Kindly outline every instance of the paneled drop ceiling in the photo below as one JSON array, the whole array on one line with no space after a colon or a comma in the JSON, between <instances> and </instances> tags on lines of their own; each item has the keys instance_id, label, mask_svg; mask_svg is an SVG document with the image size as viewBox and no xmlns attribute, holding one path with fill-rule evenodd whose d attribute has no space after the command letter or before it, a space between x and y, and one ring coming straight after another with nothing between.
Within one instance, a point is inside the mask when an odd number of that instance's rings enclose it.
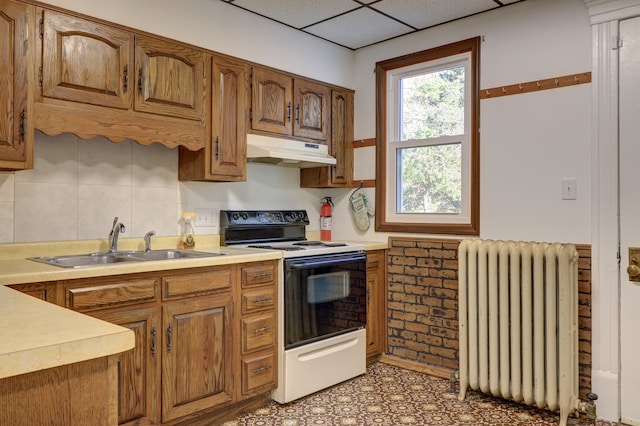
<instances>
[{"instance_id":1,"label":"paneled drop ceiling","mask_svg":"<svg viewBox=\"0 0 640 426\"><path fill-rule=\"evenodd\" d=\"M354 50L390 39L480 13L507 6L525 0L219 0L226 3L347 48Z\"/></svg>"}]
</instances>

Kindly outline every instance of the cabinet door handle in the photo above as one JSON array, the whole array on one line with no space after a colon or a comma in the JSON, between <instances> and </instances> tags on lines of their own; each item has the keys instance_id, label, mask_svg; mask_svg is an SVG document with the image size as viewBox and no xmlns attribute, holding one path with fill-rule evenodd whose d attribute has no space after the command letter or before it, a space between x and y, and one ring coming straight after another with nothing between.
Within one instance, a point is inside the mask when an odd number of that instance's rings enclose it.
<instances>
[{"instance_id":1,"label":"cabinet door handle","mask_svg":"<svg viewBox=\"0 0 640 426\"><path fill-rule=\"evenodd\" d=\"M219 138L217 135L215 143L215 158L217 162L219 159Z\"/></svg>"},{"instance_id":2,"label":"cabinet door handle","mask_svg":"<svg viewBox=\"0 0 640 426\"><path fill-rule=\"evenodd\" d=\"M166 330L167 342L167 352L171 353L172 343L172 326L170 323Z\"/></svg>"},{"instance_id":3,"label":"cabinet door handle","mask_svg":"<svg viewBox=\"0 0 640 426\"><path fill-rule=\"evenodd\" d=\"M157 333L156 326L153 326L151 332L151 351L152 357L156 358L155 357L156 353L156 337Z\"/></svg>"},{"instance_id":4,"label":"cabinet door handle","mask_svg":"<svg viewBox=\"0 0 640 426\"><path fill-rule=\"evenodd\" d=\"M23 109L20 115L21 119L21 138L22 142L25 142L27 130L26 129L27 126L26 111L27 110Z\"/></svg>"},{"instance_id":5,"label":"cabinet door handle","mask_svg":"<svg viewBox=\"0 0 640 426\"><path fill-rule=\"evenodd\" d=\"M260 298L252 300L252 303L257 304L270 301L273 299L269 297L266 298Z\"/></svg>"},{"instance_id":6,"label":"cabinet door handle","mask_svg":"<svg viewBox=\"0 0 640 426\"><path fill-rule=\"evenodd\" d=\"M257 374L268 370L274 367L271 365L267 365L269 366L265 366L258 368L257 368L253 370L252 371L253 374Z\"/></svg>"},{"instance_id":7,"label":"cabinet door handle","mask_svg":"<svg viewBox=\"0 0 640 426\"><path fill-rule=\"evenodd\" d=\"M299 123L300 121L300 105L299 103L296 107L296 123Z\"/></svg>"},{"instance_id":8,"label":"cabinet door handle","mask_svg":"<svg viewBox=\"0 0 640 426\"><path fill-rule=\"evenodd\" d=\"M252 333L255 334L256 334L267 331L271 329L271 326L265 326L260 328L252 330Z\"/></svg>"},{"instance_id":9,"label":"cabinet door handle","mask_svg":"<svg viewBox=\"0 0 640 426\"><path fill-rule=\"evenodd\" d=\"M128 65L127 63L124 67L123 74L123 89L125 93L128 91L129 81L129 74Z\"/></svg>"},{"instance_id":10,"label":"cabinet door handle","mask_svg":"<svg viewBox=\"0 0 640 426\"><path fill-rule=\"evenodd\" d=\"M291 122L291 102L289 102L287 106L287 118L288 122Z\"/></svg>"},{"instance_id":11,"label":"cabinet door handle","mask_svg":"<svg viewBox=\"0 0 640 426\"><path fill-rule=\"evenodd\" d=\"M139 69L138 78L138 89L140 94L144 93L143 92L143 69L141 68Z\"/></svg>"}]
</instances>

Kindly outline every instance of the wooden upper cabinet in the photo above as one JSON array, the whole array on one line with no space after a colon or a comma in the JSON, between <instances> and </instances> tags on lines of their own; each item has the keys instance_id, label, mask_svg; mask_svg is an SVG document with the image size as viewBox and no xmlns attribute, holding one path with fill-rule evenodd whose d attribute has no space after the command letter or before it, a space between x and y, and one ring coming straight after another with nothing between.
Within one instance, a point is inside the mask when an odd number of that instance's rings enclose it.
<instances>
[{"instance_id":1,"label":"wooden upper cabinet","mask_svg":"<svg viewBox=\"0 0 640 426\"><path fill-rule=\"evenodd\" d=\"M53 11L43 10L42 88L42 95L46 97L122 109L131 109L133 86L135 82L133 60L133 37L129 32Z\"/></svg>"},{"instance_id":2,"label":"wooden upper cabinet","mask_svg":"<svg viewBox=\"0 0 640 426\"><path fill-rule=\"evenodd\" d=\"M295 136L319 140L326 140L327 138L329 111L329 101L331 94L331 90L326 86L316 83L300 79L294 79L294 103L295 107L293 135Z\"/></svg>"},{"instance_id":3,"label":"wooden upper cabinet","mask_svg":"<svg viewBox=\"0 0 640 426\"><path fill-rule=\"evenodd\" d=\"M279 135L326 141L328 128L330 88L324 85L270 70L254 67L252 79L252 118L251 123L252 129Z\"/></svg>"},{"instance_id":4,"label":"wooden upper cabinet","mask_svg":"<svg viewBox=\"0 0 640 426\"><path fill-rule=\"evenodd\" d=\"M230 180L246 180L246 118L248 107L248 88L249 66L241 62L214 58L212 62L212 134L211 167L210 173L212 177L226 178Z\"/></svg>"},{"instance_id":5,"label":"wooden upper cabinet","mask_svg":"<svg viewBox=\"0 0 640 426\"><path fill-rule=\"evenodd\" d=\"M181 147L179 151L179 180L220 181L246 181L246 139L249 99L249 65L241 61L236 61L213 56L210 87L211 110L210 129L210 134L204 150L196 151L190 151Z\"/></svg>"},{"instance_id":6,"label":"wooden upper cabinet","mask_svg":"<svg viewBox=\"0 0 640 426\"><path fill-rule=\"evenodd\" d=\"M336 164L331 166L301 169L300 187L352 187L353 163L353 101L354 95L352 91L344 90L331 90L331 124L329 148L329 153L336 158Z\"/></svg>"},{"instance_id":7,"label":"wooden upper cabinet","mask_svg":"<svg viewBox=\"0 0 640 426\"><path fill-rule=\"evenodd\" d=\"M208 55L203 52L178 44L171 43L161 40L138 35L135 39L135 61L136 67L135 110L145 112L197 120L203 120L205 111L206 65Z\"/></svg>"},{"instance_id":8,"label":"wooden upper cabinet","mask_svg":"<svg viewBox=\"0 0 640 426\"><path fill-rule=\"evenodd\" d=\"M0 5L0 88L0 155L0 170L17 170L33 168L33 121L32 117L33 97L32 89L34 81L33 65L35 24L33 7L24 4L11 1L3 1Z\"/></svg>"},{"instance_id":9,"label":"wooden upper cabinet","mask_svg":"<svg viewBox=\"0 0 640 426\"><path fill-rule=\"evenodd\" d=\"M292 121L293 107L292 102L293 84L293 80L290 76L273 71L265 69L254 67L252 77L252 98L251 102L252 112L252 119L251 121L252 129L277 134L291 136L293 127Z\"/></svg>"}]
</instances>

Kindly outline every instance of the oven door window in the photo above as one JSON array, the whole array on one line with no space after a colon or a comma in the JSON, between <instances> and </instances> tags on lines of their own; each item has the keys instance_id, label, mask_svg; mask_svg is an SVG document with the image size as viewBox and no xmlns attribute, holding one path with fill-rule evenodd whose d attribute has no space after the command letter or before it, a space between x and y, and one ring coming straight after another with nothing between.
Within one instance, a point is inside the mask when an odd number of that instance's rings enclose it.
<instances>
[{"instance_id":1,"label":"oven door window","mask_svg":"<svg viewBox=\"0 0 640 426\"><path fill-rule=\"evenodd\" d=\"M344 333L364 327L366 323L366 292L365 257L363 253L353 253L336 255L316 256L303 258L285 259L285 347L288 349Z\"/></svg>"}]
</instances>

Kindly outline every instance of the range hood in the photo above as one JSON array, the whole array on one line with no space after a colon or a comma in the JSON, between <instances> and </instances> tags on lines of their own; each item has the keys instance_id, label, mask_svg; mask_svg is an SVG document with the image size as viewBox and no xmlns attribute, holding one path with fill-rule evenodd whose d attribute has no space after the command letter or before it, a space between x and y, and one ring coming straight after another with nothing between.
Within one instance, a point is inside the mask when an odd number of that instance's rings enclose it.
<instances>
[{"instance_id":1,"label":"range hood","mask_svg":"<svg viewBox=\"0 0 640 426\"><path fill-rule=\"evenodd\" d=\"M328 154L328 145L270 137L252 134L247 134L247 162L270 164L280 166L299 168L321 167L336 164L336 159Z\"/></svg>"}]
</instances>

